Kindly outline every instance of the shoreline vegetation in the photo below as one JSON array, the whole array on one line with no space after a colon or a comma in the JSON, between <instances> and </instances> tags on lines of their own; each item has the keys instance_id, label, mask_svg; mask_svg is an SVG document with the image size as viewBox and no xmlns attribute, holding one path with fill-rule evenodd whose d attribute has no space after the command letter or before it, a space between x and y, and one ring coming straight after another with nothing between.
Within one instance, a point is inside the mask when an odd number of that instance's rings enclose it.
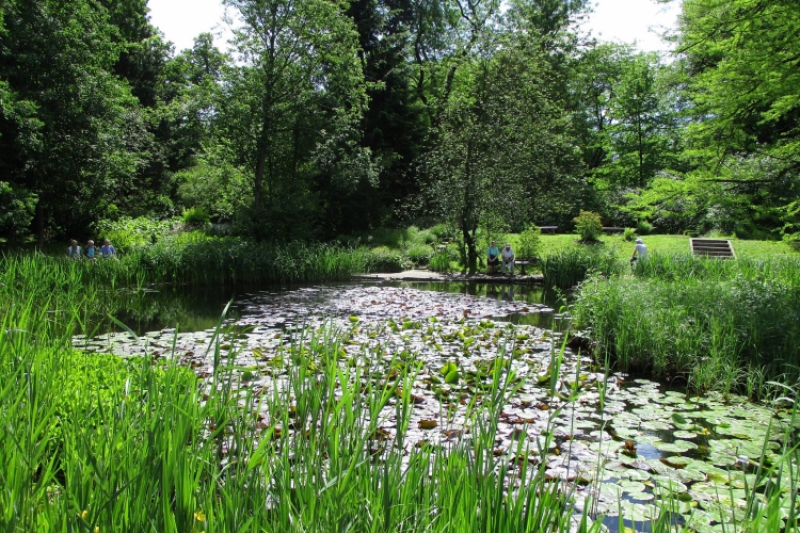
<instances>
[{"instance_id":1,"label":"shoreline vegetation","mask_svg":"<svg viewBox=\"0 0 800 533\"><path fill-rule=\"evenodd\" d=\"M700 392L713 389L726 393L742 393L755 400L777 394L773 381L797 388L800 381L800 257L783 243L737 241L740 259L731 262L699 258L675 251L688 245L688 238L677 236L647 236L647 242L654 242L652 256L632 270L627 260L631 245L621 237L607 237L600 244L580 245L573 235L538 236L532 250L539 258L534 267L541 270L546 291L572 291L570 312L576 329L589 340L584 345L599 362L609 361L613 369L668 381ZM433 263L437 255L449 257L450 271L457 269L457 255L443 225L426 230L383 230L372 235L340 240L340 244L254 243L237 238L208 236L197 230L151 244L128 247L117 261L77 261L34 254L7 255L3 260L3 283L52 298L63 294L67 302L79 296L80 288L90 283L109 290L167 284L192 286L303 283L350 280L357 274ZM84 323L109 314L117 305L113 296L106 295L84 309ZM500 237L520 247L520 235L504 235ZM359 243L364 241L379 245L371 249Z\"/></svg>"},{"instance_id":2,"label":"shoreline vegetation","mask_svg":"<svg viewBox=\"0 0 800 533\"><path fill-rule=\"evenodd\" d=\"M217 282L319 281L344 279L369 266L369 250L325 245L262 245L217 238L172 245L164 244L131 249L117 261L79 262L36 255L3 256L0 271L0 407L4 424L0 432L0 460L9 467L3 475L0 502L4 527L19 531L209 531L263 530L288 531L300 526L320 531L339 531L344 523L354 530L406 531L602 531L595 515L576 513L570 502L576 485L548 480L542 462L516 470L492 454L499 410L513 385L497 364L486 401L470 409L471 440L404 453L402 440L381 438L376 414L397 394L396 424L407 423L415 374L409 365L390 379L355 388L359 376L343 371L337 360L345 346L336 331L309 331L285 355L293 361L283 387L260 397L255 389L237 389L234 363L221 350L222 327L211 347L215 352L213 373L202 377L168 359L89 356L71 348L70 338L88 322L117 312L116 290L168 282L200 287ZM543 257L542 270L557 285L579 284L572 309L575 325L587 331L595 357L610 371L639 371L674 380L699 394L711 389L794 405L800 373L800 260L792 256L722 262L655 253L633 271L609 249L576 247ZM738 525L749 531L798 531L797 492L764 491L766 476L798 476L796 435L788 435L781 461L760 464L752 486L744 487ZM665 511L648 526L655 532L680 530ZM282 431L306 420L307 432ZM681 502L665 497L662 510Z\"/></svg>"}]
</instances>

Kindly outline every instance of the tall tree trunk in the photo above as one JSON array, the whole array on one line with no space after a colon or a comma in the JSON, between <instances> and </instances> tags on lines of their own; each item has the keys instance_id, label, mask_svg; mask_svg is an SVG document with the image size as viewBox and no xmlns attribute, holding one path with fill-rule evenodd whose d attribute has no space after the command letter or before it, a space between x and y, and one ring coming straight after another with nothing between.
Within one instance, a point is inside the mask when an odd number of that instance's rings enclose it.
<instances>
[{"instance_id":1,"label":"tall tree trunk","mask_svg":"<svg viewBox=\"0 0 800 533\"><path fill-rule=\"evenodd\" d=\"M256 156L256 164L254 182L254 209L257 215L260 215L263 207L262 193L264 176L265 172L268 144L267 124L266 123L261 127L263 128L258 142Z\"/></svg>"},{"instance_id":2,"label":"tall tree trunk","mask_svg":"<svg viewBox=\"0 0 800 533\"><path fill-rule=\"evenodd\" d=\"M45 212L41 202L41 200L39 200L36 205L35 215L37 228L37 248L39 252L44 252L45 236Z\"/></svg>"}]
</instances>

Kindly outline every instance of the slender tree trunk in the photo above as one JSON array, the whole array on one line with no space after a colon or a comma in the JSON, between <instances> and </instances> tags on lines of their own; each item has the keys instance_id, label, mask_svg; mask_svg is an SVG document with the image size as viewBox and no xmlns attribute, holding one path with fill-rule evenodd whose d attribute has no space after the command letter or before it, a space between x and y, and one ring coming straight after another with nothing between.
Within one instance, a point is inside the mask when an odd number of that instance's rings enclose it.
<instances>
[{"instance_id":1,"label":"slender tree trunk","mask_svg":"<svg viewBox=\"0 0 800 533\"><path fill-rule=\"evenodd\" d=\"M471 172L472 138L467 143L467 150L465 164L465 181L468 185L464 188L464 205L461 219L462 233L466 249L467 263L468 272L471 274L477 273L477 259L476 240L477 228L476 203L474 197L474 187L469 186L472 176Z\"/></svg>"},{"instance_id":2,"label":"slender tree trunk","mask_svg":"<svg viewBox=\"0 0 800 533\"><path fill-rule=\"evenodd\" d=\"M267 130L268 126L265 120L262 126L262 131L258 142L256 154L256 164L254 182L254 209L257 215L260 215L263 205L263 195L262 193L266 164L268 145L268 135Z\"/></svg>"},{"instance_id":3,"label":"slender tree trunk","mask_svg":"<svg viewBox=\"0 0 800 533\"><path fill-rule=\"evenodd\" d=\"M35 215L37 228L37 247L39 252L44 252L45 234L45 212L40 199L36 205Z\"/></svg>"}]
</instances>

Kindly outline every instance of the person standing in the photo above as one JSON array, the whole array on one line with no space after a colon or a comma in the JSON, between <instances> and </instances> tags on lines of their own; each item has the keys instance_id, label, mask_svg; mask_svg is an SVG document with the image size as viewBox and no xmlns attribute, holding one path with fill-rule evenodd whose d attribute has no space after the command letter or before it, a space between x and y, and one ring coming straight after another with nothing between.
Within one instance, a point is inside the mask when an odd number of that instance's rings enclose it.
<instances>
[{"instance_id":1,"label":"person standing","mask_svg":"<svg viewBox=\"0 0 800 533\"><path fill-rule=\"evenodd\" d=\"M92 261L96 260L96 249L93 240L88 240L87 242L86 251L86 255L88 259Z\"/></svg>"},{"instance_id":2,"label":"person standing","mask_svg":"<svg viewBox=\"0 0 800 533\"><path fill-rule=\"evenodd\" d=\"M104 239L104 245L100 249L100 253L103 258L108 258L115 257L115 252L116 254L115 248L111 244L109 239Z\"/></svg>"},{"instance_id":3,"label":"person standing","mask_svg":"<svg viewBox=\"0 0 800 533\"><path fill-rule=\"evenodd\" d=\"M510 243L506 243L501 253L503 262L503 269L511 275L513 276L514 272L515 255Z\"/></svg>"},{"instance_id":4,"label":"person standing","mask_svg":"<svg viewBox=\"0 0 800 533\"><path fill-rule=\"evenodd\" d=\"M81 259L81 248L75 239L70 240L70 245L67 249L67 256L72 259Z\"/></svg>"}]
</instances>

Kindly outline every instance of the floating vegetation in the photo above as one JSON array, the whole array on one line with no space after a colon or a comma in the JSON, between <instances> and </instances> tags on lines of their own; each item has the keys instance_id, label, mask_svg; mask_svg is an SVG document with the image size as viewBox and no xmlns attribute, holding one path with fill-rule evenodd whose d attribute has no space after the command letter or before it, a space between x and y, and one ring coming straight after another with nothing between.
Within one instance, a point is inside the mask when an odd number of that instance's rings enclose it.
<instances>
[{"instance_id":1,"label":"floating vegetation","mask_svg":"<svg viewBox=\"0 0 800 533\"><path fill-rule=\"evenodd\" d=\"M510 475L503 484L509 491L538 476L563 485L578 512L603 519L610 528L662 521L670 513L669 526L690 527L694 532L730 530L747 520L778 519L782 528L796 525L798 509L796 438L800 425L792 410L759 406L736 396L712 392L701 396L663 389L657 383L604 372L591 359L566 349L560 333L501 321L505 315L549 311L542 306L388 287L322 288L248 295L236 303L243 314L221 334L214 330L182 333L169 329L135 338L128 333L112 333L96 338L74 337L74 345L88 351L175 359L203 378L209 391L221 386L215 377L221 364L231 369L236 396L250 401L265 426L293 442L314 429L314 414L284 416L256 399L281 396L285 408L300 410L296 376L299 371L307 382L323 385L335 374L337 386L325 385L334 400L343 402L346 389L384 390L385 403L360 415L371 430L371 454L378 459L399 452L406 468L420 452L476 446L489 432L493 461ZM507 392L498 396L499 382L506 382Z\"/></svg>"}]
</instances>

